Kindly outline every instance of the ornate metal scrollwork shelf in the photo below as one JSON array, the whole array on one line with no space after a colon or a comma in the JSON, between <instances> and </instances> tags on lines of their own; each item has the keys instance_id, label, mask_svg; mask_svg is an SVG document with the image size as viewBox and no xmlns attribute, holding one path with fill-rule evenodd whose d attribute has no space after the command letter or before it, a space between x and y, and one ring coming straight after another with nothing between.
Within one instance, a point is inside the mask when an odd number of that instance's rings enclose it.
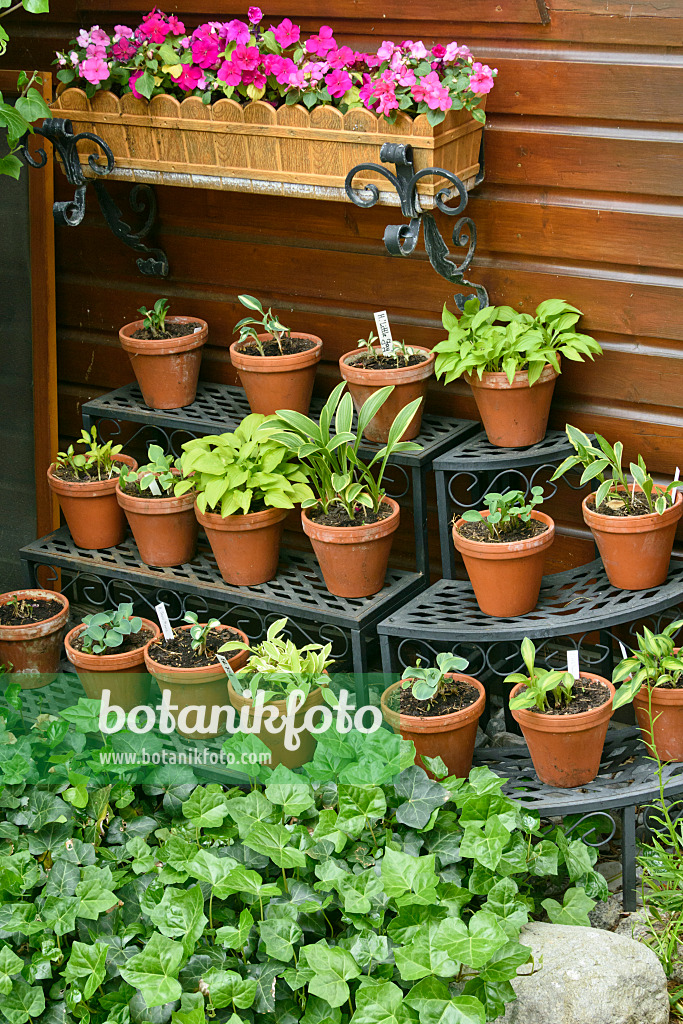
<instances>
[{"instance_id":1,"label":"ornate metal scrollwork shelf","mask_svg":"<svg viewBox=\"0 0 683 1024\"><path fill-rule=\"evenodd\" d=\"M142 254L135 262L143 275L167 277L169 270L168 258L162 249L148 246L144 240L150 232L156 219L157 209L156 198L151 185L137 183L133 186L129 198L130 209L136 214L146 215L143 223L135 232L123 218L123 214L108 192L102 180L114 170L115 161L111 149L101 138L90 132L75 134L70 119L48 118L33 132L49 141L59 156L66 179L75 189L73 200L54 202L53 214L56 224L76 227L84 220L87 185L92 184L105 220L115 236L131 249ZM95 177L85 177L76 144L86 140L95 143L101 150L106 159L106 165L99 164L97 154L89 154L88 163ZM25 162L34 168L43 168L47 162L45 150L40 148L35 156L28 151L28 132L22 141L21 152Z\"/></svg>"},{"instance_id":2,"label":"ornate metal scrollwork shelf","mask_svg":"<svg viewBox=\"0 0 683 1024\"><path fill-rule=\"evenodd\" d=\"M379 201L379 190L375 184L369 182L354 187L353 178L362 171L371 171L385 177L395 189L399 197L403 215L410 218L409 224L387 226L384 235L384 243L390 255L407 257L414 253L423 226L425 250L431 264L438 274L453 284L464 285L474 290L482 308L489 304L487 291L482 285L469 281L464 276L471 264L477 244L476 226L470 217L460 216L467 207L468 193L461 179L451 172L441 168L427 168L415 172L412 146L408 144L385 143L380 150L381 161L396 165L396 174L379 164L363 163L352 168L346 177L345 188L348 198L357 206L368 209ZM459 264L453 260L432 213L421 208L417 189L418 181L431 175L444 178L447 182L435 197L434 203L436 208L449 216L459 216L452 233L453 244L458 248L467 247L467 253ZM479 162L480 168L474 183L479 185L484 175L484 156L482 139ZM457 307L462 310L468 296L459 293L454 296ZM458 206L449 206L448 202L456 198L457 193Z\"/></svg>"}]
</instances>

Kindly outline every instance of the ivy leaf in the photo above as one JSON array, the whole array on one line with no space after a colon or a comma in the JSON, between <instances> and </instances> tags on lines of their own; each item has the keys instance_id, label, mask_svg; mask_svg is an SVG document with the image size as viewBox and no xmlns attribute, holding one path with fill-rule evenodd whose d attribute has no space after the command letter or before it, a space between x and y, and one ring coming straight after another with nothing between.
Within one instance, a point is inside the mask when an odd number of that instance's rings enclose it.
<instances>
[{"instance_id":1,"label":"ivy leaf","mask_svg":"<svg viewBox=\"0 0 683 1024\"><path fill-rule=\"evenodd\" d=\"M554 924L585 926L591 925L587 914L595 907L595 901L588 897L582 888L575 887L569 889L565 892L562 906L554 899L548 898L542 901L542 905L546 911L550 920Z\"/></svg>"},{"instance_id":2,"label":"ivy leaf","mask_svg":"<svg viewBox=\"0 0 683 1024\"><path fill-rule=\"evenodd\" d=\"M443 948L439 922L432 922L421 927L410 941L395 947L394 952L397 967L403 980L408 981L422 979L434 974L444 977L449 977L457 974L458 966L447 952Z\"/></svg>"},{"instance_id":3,"label":"ivy leaf","mask_svg":"<svg viewBox=\"0 0 683 1024\"><path fill-rule=\"evenodd\" d=\"M480 975L485 981L498 982L508 981L516 976L518 968L528 963L532 954L532 949L515 941L510 941L498 950L481 970Z\"/></svg>"},{"instance_id":4,"label":"ivy leaf","mask_svg":"<svg viewBox=\"0 0 683 1024\"><path fill-rule=\"evenodd\" d=\"M7 946L3 946L0 950L0 994L5 995L9 994L13 985L11 978L20 973L23 967L23 961Z\"/></svg>"},{"instance_id":5,"label":"ivy leaf","mask_svg":"<svg viewBox=\"0 0 683 1024\"><path fill-rule=\"evenodd\" d=\"M151 1008L163 1005L180 997L182 989L177 977L178 972L184 953L183 946L158 932L154 932L143 950L131 958L124 967L119 968L124 980L140 990L147 1006Z\"/></svg>"},{"instance_id":6,"label":"ivy leaf","mask_svg":"<svg viewBox=\"0 0 683 1024\"><path fill-rule=\"evenodd\" d=\"M118 898L114 893L103 887L101 883L95 878L89 878L80 882L76 889L75 894L79 901L76 916L90 920L96 920L100 915L118 904Z\"/></svg>"},{"instance_id":7,"label":"ivy leaf","mask_svg":"<svg viewBox=\"0 0 683 1024\"><path fill-rule=\"evenodd\" d=\"M347 981L359 977L361 972L351 953L339 947L330 947L325 939L316 943L304 946L301 950L300 963L315 973L309 983L309 991L325 1000L333 1007L339 1007L348 1000L350 993Z\"/></svg>"},{"instance_id":8,"label":"ivy leaf","mask_svg":"<svg viewBox=\"0 0 683 1024\"><path fill-rule=\"evenodd\" d=\"M286 963L294 957L294 944L300 942L304 936L302 930L295 920L284 917L273 917L260 922L259 929L262 943L269 957Z\"/></svg>"},{"instance_id":9,"label":"ivy leaf","mask_svg":"<svg viewBox=\"0 0 683 1024\"><path fill-rule=\"evenodd\" d=\"M447 986L437 978L425 978L413 987L405 998L407 1004L419 1013L420 1024L485 1024L486 1016L484 1008L479 1000L472 996L464 995L452 997Z\"/></svg>"},{"instance_id":10,"label":"ivy leaf","mask_svg":"<svg viewBox=\"0 0 683 1024\"><path fill-rule=\"evenodd\" d=\"M204 1006L205 1006L204 996L199 992L183 992L181 998L181 1005L178 1011L172 1013L171 1020L171 1024L205 1024L206 1018Z\"/></svg>"},{"instance_id":11,"label":"ivy leaf","mask_svg":"<svg viewBox=\"0 0 683 1024\"><path fill-rule=\"evenodd\" d=\"M506 1004L516 1000L516 993L509 981L490 982L485 980L482 976L470 978L463 987L463 995L475 997L483 1007L486 1015L486 1020L496 1020L505 1014Z\"/></svg>"},{"instance_id":12,"label":"ivy leaf","mask_svg":"<svg viewBox=\"0 0 683 1024\"><path fill-rule=\"evenodd\" d=\"M210 1000L213 1006L218 1009L233 1005L240 1009L246 1009L252 1006L256 995L257 982L250 978L242 978L238 973L231 971L224 971L213 968L204 975L203 980L208 990Z\"/></svg>"},{"instance_id":13,"label":"ivy leaf","mask_svg":"<svg viewBox=\"0 0 683 1024\"><path fill-rule=\"evenodd\" d=\"M56 935L60 936L75 930L75 921L80 902L77 897L60 897L48 896L41 911L41 916L43 923L54 930Z\"/></svg>"},{"instance_id":14,"label":"ivy leaf","mask_svg":"<svg viewBox=\"0 0 683 1024\"><path fill-rule=\"evenodd\" d=\"M32 122L39 118L50 117L52 116L50 109L42 96L38 90L34 88L30 88L25 96L19 97L15 103L15 107L19 112L27 121Z\"/></svg>"},{"instance_id":15,"label":"ivy leaf","mask_svg":"<svg viewBox=\"0 0 683 1024\"><path fill-rule=\"evenodd\" d=\"M42 987L33 987L26 983L22 977L13 983L11 991L2 999L2 1012L5 1018L12 1024L23 1024L31 1018L38 1017L45 1008L45 1000Z\"/></svg>"},{"instance_id":16,"label":"ivy leaf","mask_svg":"<svg viewBox=\"0 0 683 1024\"><path fill-rule=\"evenodd\" d=\"M161 902L149 912L149 917L161 933L168 936L181 938L187 957L193 952L196 943L203 933L207 920L203 912L204 898L199 884L186 889L166 888Z\"/></svg>"},{"instance_id":17,"label":"ivy leaf","mask_svg":"<svg viewBox=\"0 0 683 1024\"><path fill-rule=\"evenodd\" d=\"M453 960L474 968L482 967L500 947L506 944L507 936L496 917L488 911L475 912L467 924L461 920L448 918L439 925L439 939L443 948Z\"/></svg>"},{"instance_id":18,"label":"ivy leaf","mask_svg":"<svg viewBox=\"0 0 683 1024\"><path fill-rule=\"evenodd\" d=\"M558 829L554 836L556 842L563 857L571 881L576 882L585 875L593 872L593 863L590 853L590 849L580 839L568 840L563 832Z\"/></svg>"},{"instance_id":19,"label":"ivy leaf","mask_svg":"<svg viewBox=\"0 0 683 1024\"><path fill-rule=\"evenodd\" d=\"M132 857L131 867L135 874L144 874L150 872L154 867L156 859L155 853L149 846L142 837L136 836L127 842L126 847L126 853Z\"/></svg>"},{"instance_id":20,"label":"ivy leaf","mask_svg":"<svg viewBox=\"0 0 683 1024\"><path fill-rule=\"evenodd\" d=\"M497 881L489 891L487 899L482 909L489 911L495 915L510 938L514 938L518 936L522 926L528 922L529 915L528 908L519 895L517 884L510 878L504 878Z\"/></svg>"},{"instance_id":21,"label":"ivy leaf","mask_svg":"<svg viewBox=\"0 0 683 1024\"><path fill-rule=\"evenodd\" d=\"M313 791L308 783L290 769L280 763L271 774L265 789L265 795L273 804L281 805L283 814L286 818L296 816L313 805L314 801Z\"/></svg>"},{"instance_id":22,"label":"ivy leaf","mask_svg":"<svg viewBox=\"0 0 683 1024\"><path fill-rule=\"evenodd\" d=\"M355 1001L356 1008L351 1020L351 1024L410 1024L418 1021L418 1015L405 998L401 989L390 981L377 982L369 980L363 982L356 992Z\"/></svg>"},{"instance_id":23,"label":"ivy leaf","mask_svg":"<svg viewBox=\"0 0 683 1024\"><path fill-rule=\"evenodd\" d=\"M104 942L96 942L93 946L78 941L74 941L64 977L69 982L84 978L86 979L83 989L83 994L86 1000L92 996L104 978L106 973L105 965L109 944Z\"/></svg>"},{"instance_id":24,"label":"ivy leaf","mask_svg":"<svg viewBox=\"0 0 683 1024\"><path fill-rule=\"evenodd\" d=\"M401 773L395 781L394 788L397 797L402 798L406 801L400 804L396 811L396 817L399 822L410 828L421 829L427 824L434 810L444 804L448 798L448 791L437 783L429 779L424 770L414 765Z\"/></svg>"},{"instance_id":25,"label":"ivy leaf","mask_svg":"<svg viewBox=\"0 0 683 1024\"><path fill-rule=\"evenodd\" d=\"M301 1024L341 1024L341 1012L339 1008L331 1008L326 1001L314 995L308 995L306 1002L306 1009L304 1015L301 1019Z\"/></svg>"},{"instance_id":26,"label":"ivy leaf","mask_svg":"<svg viewBox=\"0 0 683 1024\"><path fill-rule=\"evenodd\" d=\"M65 860L56 860L50 870L47 883L42 891L45 896L51 895L58 896L73 896L80 881L80 871L77 865Z\"/></svg>"},{"instance_id":27,"label":"ivy leaf","mask_svg":"<svg viewBox=\"0 0 683 1024\"><path fill-rule=\"evenodd\" d=\"M192 859L187 864L187 871L194 877L209 884L218 892L219 888L223 889L229 877L239 867L231 857L220 857L205 849L200 849Z\"/></svg>"},{"instance_id":28,"label":"ivy leaf","mask_svg":"<svg viewBox=\"0 0 683 1024\"><path fill-rule=\"evenodd\" d=\"M275 980L283 971L282 965L269 963L248 966L249 974L256 980L256 993L253 1006L253 1013L260 1014L272 1011L275 1006Z\"/></svg>"},{"instance_id":29,"label":"ivy leaf","mask_svg":"<svg viewBox=\"0 0 683 1024\"><path fill-rule=\"evenodd\" d=\"M208 787L197 787L189 798L182 806L183 815L197 828L215 828L221 826L227 813L227 801L220 788L213 790Z\"/></svg>"},{"instance_id":30,"label":"ivy leaf","mask_svg":"<svg viewBox=\"0 0 683 1024\"><path fill-rule=\"evenodd\" d=\"M254 919L251 913L247 909L241 911L238 926L224 926L218 929L216 933L216 941L234 950L241 950L247 943L251 929L254 923Z\"/></svg>"},{"instance_id":31,"label":"ivy leaf","mask_svg":"<svg viewBox=\"0 0 683 1024\"><path fill-rule=\"evenodd\" d=\"M435 901L438 878L435 872L435 856L432 854L416 857L392 849L388 847L385 851L381 867L381 874L385 892L391 898L403 905L407 903L416 903L422 905L430 905Z\"/></svg>"},{"instance_id":32,"label":"ivy leaf","mask_svg":"<svg viewBox=\"0 0 683 1024\"><path fill-rule=\"evenodd\" d=\"M59 713L61 718L73 725L77 732L86 734L99 732L100 700L80 697L76 705L63 710Z\"/></svg>"},{"instance_id":33,"label":"ivy leaf","mask_svg":"<svg viewBox=\"0 0 683 1024\"><path fill-rule=\"evenodd\" d=\"M7 784L17 784L26 778L27 769L31 766L25 758L16 755L2 766L3 775ZM18 180L23 168L23 162L13 154L8 154L0 159L0 175L10 176Z\"/></svg>"},{"instance_id":34,"label":"ivy leaf","mask_svg":"<svg viewBox=\"0 0 683 1024\"><path fill-rule=\"evenodd\" d=\"M291 846L291 834L284 826L277 824L270 824L257 822L244 840L244 845L251 849L268 857L279 867L284 869L297 867L302 868L306 866L306 859L303 851Z\"/></svg>"},{"instance_id":35,"label":"ivy leaf","mask_svg":"<svg viewBox=\"0 0 683 1024\"><path fill-rule=\"evenodd\" d=\"M348 834L354 836L359 835L369 822L377 820L386 813L386 799L382 789L372 786L344 786L339 788L339 811L337 819L337 827Z\"/></svg>"}]
</instances>

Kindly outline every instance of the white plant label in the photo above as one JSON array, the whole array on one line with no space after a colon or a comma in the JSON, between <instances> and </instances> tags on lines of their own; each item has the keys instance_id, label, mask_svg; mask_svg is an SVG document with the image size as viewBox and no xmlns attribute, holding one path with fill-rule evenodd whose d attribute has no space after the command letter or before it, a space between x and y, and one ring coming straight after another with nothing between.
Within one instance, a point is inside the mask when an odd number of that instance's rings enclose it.
<instances>
[{"instance_id":1,"label":"white plant label","mask_svg":"<svg viewBox=\"0 0 683 1024\"><path fill-rule=\"evenodd\" d=\"M150 491L156 496L160 496L162 492L156 479L153 479L149 486Z\"/></svg>"},{"instance_id":2,"label":"white plant label","mask_svg":"<svg viewBox=\"0 0 683 1024\"><path fill-rule=\"evenodd\" d=\"M382 352L386 356L393 354L393 340L387 312L385 311L374 312L374 317L377 329Z\"/></svg>"},{"instance_id":3,"label":"white plant label","mask_svg":"<svg viewBox=\"0 0 683 1024\"><path fill-rule=\"evenodd\" d=\"M164 603L160 603L154 608L165 639L169 640L173 639L174 635Z\"/></svg>"},{"instance_id":4,"label":"white plant label","mask_svg":"<svg viewBox=\"0 0 683 1024\"><path fill-rule=\"evenodd\" d=\"M679 481L680 477L680 467L677 466L674 477L674 481ZM671 496L673 501L674 499L675 501L676 495L678 488L676 487L672 489Z\"/></svg>"},{"instance_id":5,"label":"white plant label","mask_svg":"<svg viewBox=\"0 0 683 1024\"><path fill-rule=\"evenodd\" d=\"M626 660L629 656L625 647L623 643L624 642L618 641L622 656L622 659Z\"/></svg>"},{"instance_id":6,"label":"white plant label","mask_svg":"<svg viewBox=\"0 0 683 1024\"><path fill-rule=\"evenodd\" d=\"M232 669L227 658L223 655L216 653L217 660L218 660L226 675L232 679L236 678L236 673Z\"/></svg>"},{"instance_id":7,"label":"white plant label","mask_svg":"<svg viewBox=\"0 0 683 1024\"><path fill-rule=\"evenodd\" d=\"M579 658L579 654L578 650L567 650L567 668L575 680L579 680L580 676Z\"/></svg>"}]
</instances>

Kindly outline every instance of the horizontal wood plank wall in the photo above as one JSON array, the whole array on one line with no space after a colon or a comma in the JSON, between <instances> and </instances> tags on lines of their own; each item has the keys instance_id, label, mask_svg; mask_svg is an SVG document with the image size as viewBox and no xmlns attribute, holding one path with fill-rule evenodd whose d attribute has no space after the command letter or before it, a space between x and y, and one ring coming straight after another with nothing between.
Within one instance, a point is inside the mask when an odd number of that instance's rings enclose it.
<instances>
[{"instance_id":1,"label":"horizontal wood plank wall","mask_svg":"<svg viewBox=\"0 0 683 1024\"><path fill-rule=\"evenodd\" d=\"M492 301L531 311L545 297L565 297L584 311L583 328L599 338L606 354L594 364L567 365L557 387L550 425L561 429L567 421L624 441L627 458L641 452L654 472L668 477L683 459L683 174L683 0L656 3L609 0L447 0L437 5L427 0L327 0L325 17L343 41L370 50L386 38L467 42L479 58L500 69L497 84L487 103L486 180L472 197L469 212L478 225L479 247L470 276L485 283ZM137 307L167 293L175 311L205 317L211 326L202 374L211 381L235 381L227 352L239 311L235 297L242 291L258 294L296 328L321 334L326 344L317 387L323 393L338 380L336 360L372 327L372 311L387 307L397 336L431 346L441 338L440 309L454 291L432 271L423 253L407 260L388 258L381 243L385 225L401 222L397 210L362 210L343 204L164 188L159 189L159 242L168 252L173 276L160 286L139 276L131 253L109 234L91 197L84 225L57 230L58 340L61 432L68 437L77 431L82 401L133 379L129 364L117 341L117 327L134 318ZM63 47L82 25L132 22L141 10L140 0L52 0L49 16L14 15L6 66L48 66L55 47ZM572 494L562 487L550 506L560 525L551 568L560 569L592 557L592 546ZM182 0L161 5L193 25L202 20L243 16L246 6L226 12L224 0ZM321 25L317 0L272 0L262 4L268 22L289 15L310 32ZM428 406L445 414L476 417L467 386L432 384ZM404 530L397 545L397 561L410 564L410 534ZM127 189L116 183L111 191L127 213ZM436 521L432 510L432 557L438 569ZM56 186L60 199L69 195L60 176Z\"/></svg>"}]
</instances>

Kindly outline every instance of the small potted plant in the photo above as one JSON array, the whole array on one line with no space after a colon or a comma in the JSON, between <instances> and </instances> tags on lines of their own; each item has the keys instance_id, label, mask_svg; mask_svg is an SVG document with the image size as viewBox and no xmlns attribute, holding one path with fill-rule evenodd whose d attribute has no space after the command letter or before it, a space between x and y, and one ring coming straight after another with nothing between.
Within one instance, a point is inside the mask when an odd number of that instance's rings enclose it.
<instances>
[{"instance_id":1,"label":"small potted plant","mask_svg":"<svg viewBox=\"0 0 683 1024\"><path fill-rule=\"evenodd\" d=\"M135 616L132 603L120 603L117 608L86 615L65 637L65 648L68 659L74 665L87 697L101 700L103 689L110 689L114 701L127 712L136 707L146 704L149 698L150 680L144 661L144 647L161 632L153 621Z\"/></svg>"},{"instance_id":2,"label":"small potted plant","mask_svg":"<svg viewBox=\"0 0 683 1024\"><path fill-rule=\"evenodd\" d=\"M667 578L677 524L683 513L683 499L680 482L673 481L665 486L654 484L641 455L629 465L632 483L622 468L623 446L620 441L611 446L601 435L595 434L599 447L595 447L587 435L572 425L567 425L566 433L577 454L565 459L550 480L555 480L576 467L583 466L582 485L592 480L599 481L597 491L586 496L582 503L583 516L593 535L610 582L615 588L634 591L660 586Z\"/></svg>"},{"instance_id":3,"label":"small potted plant","mask_svg":"<svg viewBox=\"0 0 683 1024\"><path fill-rule=\"evenodd\" d=\"M278 410L277 419L266 423L268 430L278 427L271 435L272 439L285 445L308 465L311 485L316 493L302 501L302 522L304 531L310 538L328 590L335 595L352 598L369 596L381 590L384 583L392 541L400 520L400 510L397 502L386 496L381 483L391 453L419 450L420 446L414 442L399 441L422 400L416 399L401 410L392 423L387 442L366 465L360 458L358 452L366 426L380 409L393 390L392 385L380 389L365 402L358 414L357 429L352 431L353 403L350 393L342 394L346 385L342 381L331 394L321 413L319 426L308 418L287 410ZM329 431L334 417L334 432Z\"/></svg>"},{"instance_id":4,"label":"small potted plant","mask_svg":"<svg viewBox=\"0 0 683 1024\"><path fill-rule=\"evenodd\" d=\"M433 374L435 358L434 353L425 348L416 346L409 347L403 342L392 342L392 352L386 356L377 344L378 338L372 331L367 339L359 339L358 348L341 356L339 363L342 378L346 380L357 412L371 395L384 386L393 385L394 389L389 398L365 428L364 435L371 442L386 443L391 425L401 409L417 398L422 401L403 435L402 440L411 440L419 434L428 381Z\"/></svg>"},{"instance_id":5,"label":"small potted plant","mask_svg":"<svg viewBox=\"0 0 683 1024\"><path fill-rule=\"evenodd\" d=\"M184 444L181 465L184 478L175 485L176 496L192 491L196 492L195 513L205 531L222 576L227 583L239 586L254 586L274 578L278 568L280 543L285 517L295 505L312 496L305 470L286 447L259 430L265 419L264 415L252 414L245 418L234 432L194 439Z\"/></svg>"},{"instance_id":6,"label":"small potted plant","mask_svg":"<svg viewBox=\"0 0 683 1024\"><path fill-rule=\"evenodd\" d=\"M0 595L0 664L14 674L13 681L19 682L23 689L32 689L44 686L52 681L57 671L62 650L62 637L69 613L69 600L61 593L48 590L34 589L13 591Z\"/></svg>"},{"instance_id":7,"label":"small potted plant","mask_svg":"<svg viewBox=\"0 0 683 1024\"><path fill-rule=\"evenodd\" d=\"M221 652L246 651L249 656L245 666L228 678L228 691L232 706L240 713L244 707L252 708L258 692L263 692L263 706L276 708L275 722L281 721L286 714L294 691L301 691L306 697L294 716L295 729L302 728L304 717L309 710L324 703L328 685L326 670L333 663L330 654L332 645L310 644L299 649L284 633L288 620L284 618L271 623L264 642L251 646L240 641L229 641L220 648ZM314 757L316 742L314 737L306 728L297 734L300 745L294 750L288 750L285 746L282 732L271 732L262 725L258 736L272 752L270 768L282 764L293 769L309 762ZM249 723L253 722L253 714L249 713Z\"/></svg>"},{"instance_id":8,"label":"small potted plant","mask_svg":"<svg viewBox=\"0 0 683 1024\"><path fill-rule=\"evenodd\" d=\"M478 300L474 297L466 302L461 316L457 317L444 307L442 320L449 338L436 345L436 376L447 384L462 375L470 385L489 441L499 447L525 447L541 441L545 435L555 382L560 370L560 355L577 362L601 353L601 348L594 339L573 329L582 312L559 298L541 302L533 315L519 312L508 306L480 308Z\"/></svg>"},{"instance_id":9,"label":"small potted plant","mask_svg":"<svg viewBox=\"0 0 683 1024\"><path fill-rule=\"evenodd\" d=\"M128 324L120 329L119 336L122 347L128 354L145 402L152 409L176 409L192 404L195 399L203 347L208 339L208 324L199 318L168 314L168 299L157 299L151 311L143 306L138 311L144 318Z\"/></svg>"},{"instance_id":10,"label":"small potted plant","mask_svg":"<svg viewBox=\"0 0 683 1024\"><path fill-rule=\"evenodd\" d=\"M121 445L114 446L112 441L100 445L97 439L97 429L94 425L90 432L83 430L76 444L85 445L85 452L76 452L72 444L65 451L58 453L55 463L51 464L47 472L50 487L57 495L69 529L76 545L83 550L101 549L115 546L123 540L126 530L125 516L116 499L116 489L122 465L135 469L138 465L133 458L121 453Z\"/></svg>"},{"instance_id":11,"label":"small potted plant","mask_svg":"<svg viewBox=\"0 0 683 1024\"><path fill-rule=\"evenodd\" d=\"M468 510L452 526L453 545L461 554L479 606L484 614L499 617L523 615L533 610L538 600L547 552L554 540L554 521L535 507L543 502L543 487L533 486L528 501L522 491L514 490L501 494L492 492L485 495L483 501L488 506L486 511Z\"/></svg>"},{"instance_id":12,"label":"small potted plant","mask_svg":"<svg viewBox=\"0 0 683 1024\"><path fill-rule=\"evenodd\" d=\"M237 369L252 412L268 415L280 408L287 408L307 415L309 409L317 366L322 354L322 340L314 335L291 331L283 325L270 309L266 312L258 299L247 294L238 296L239 302L254 314L241 320L233 329L239 332L239 339L230 346L230 356L233 366Z\"/></svg>"},{"instance_id":13,"label":"small potted plant","mask_svg":"<svg viewBox=\"0 0 683 1024\"><path fill-rule=\"evenodd\" d=\"M614 686L601 676L584 672L576 680L570 672L540 669L535 666L535 646L526 637L521 644L521 653L528 675L514 673L505 678L505 683L513 684L509 704L513 716L520 725L539 779L546 784L561 788L581 786L593 780L597 775L607 730L613 711Z\"/></svg>"},{"instance_id":14,"label":"small potted plant","mask_svg":"<svg viewBox=\"0 0 683 1024\"><path fill-rule=\"evenodd\" d=\"M196 552L198 524L194 509L195 492L191 489L177 496L173 491L180 475L180 459L174 460L172 455L166 455L159 445L150 445L148 449L148 463L134 470L125 467L121 470L116 495L119 504L124 511L137 545L142 563L153 566L176 566L190 561Z\"/></svg>"},{"instance_id":15,"label":"small potted plant","mask_svg":"<svg viewBox=\"0 0 683 1024\"><path fill-rule=\"evenodd\" d=\"M485 687L474 677L462 674L468 666L467 660L448 653L439 653L434 667L422 667L419 660L416 667L407 667L400 681L393 684L381 695L381 706L384 719L402 738L413 742L416 750L415 763L427 771L428 759L440 757L448 769L450 775L464 778L468 776L471 768L479 718L484 711L486 695Z\"/></svg>"},{"instance_id":16,"label":"small potted plant","mask_svg":"<svg viewBox=\"0 0 683 1024\"><path fill-rule=\"evenodd\" d=\"M176 730L185 737L202 739L219 735L225 731L225 701L227 693L227 676L217 656L222 646L231 636L248 646L249 640L246 634L213 618L206 623L199 623L196 613L188 611L184 618L186 625L173 628L173 639L167 639L162 635L148 643L144 650L145 664L161 690L170 690L170 703L176 708ZM248 656L246 649L237 652L228 662L231 670L236 672L245 662Z\"/></svg>"},{"instance_id":17,"label":"small potted plant","mask_svg":"<svg viewBox=\"0 0 683 1024\"><path fill-rule=\"evenodd\" d=\"M614 685L621 683L614 699L614 710L633 700L637 721L648 750L661 761L683 762L683 657L674 642L674 636L683 626L683 619L672 623L656 636L647 627L642 634L637 634L638 648L616 666L612 678Z\"/></svg>"}]
</instances>

